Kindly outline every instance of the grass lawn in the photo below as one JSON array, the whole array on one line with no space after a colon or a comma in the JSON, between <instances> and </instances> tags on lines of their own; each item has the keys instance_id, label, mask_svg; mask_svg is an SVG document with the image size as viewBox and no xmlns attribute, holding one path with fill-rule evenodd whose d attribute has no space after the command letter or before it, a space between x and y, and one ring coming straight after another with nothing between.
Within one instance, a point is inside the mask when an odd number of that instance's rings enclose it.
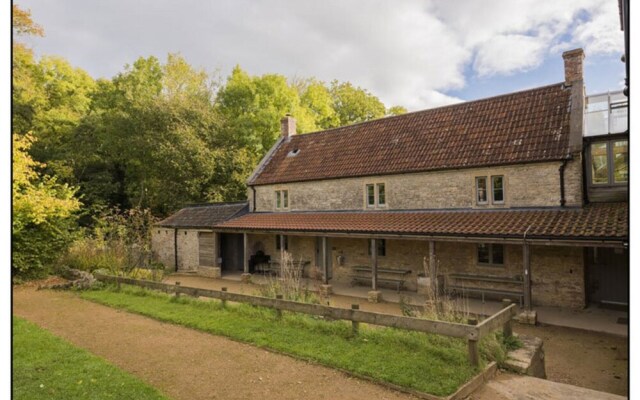
<instances>
[{"instance_id":1,"label":"grass lawn","mask_svg":"<svg viewBox=\"0 0 640 400\"><path fill-rule=\"evenodd\" d=\"M102 359L74 346L32 323L17 317L13 317L13 361L12 390L14 399L65 399L168 399L156 389L148 385L137 378L121 370Z\"/></svg>"},{"instance_id":2,"label":"grass lawn","mask_svg":"<svg viewBox=\"0 0 640 400\"><path fill-rule=\"evenodd\" d=\"M464 340L435 335L388 328L368 327L361 323L360 335L353 337L350 322L340 321L327 321L310 316L285 312L279 321L274 310L239 304L229 304L224 309L219 301L204 301L183 297L177 298L161 293L123 285L120 293L112 288L82 292L81 297L106 305L192 328L296 356L384 381L436 395L449 395L479 371L469 364L466 344Z\"/></svg>"}]
</instances>

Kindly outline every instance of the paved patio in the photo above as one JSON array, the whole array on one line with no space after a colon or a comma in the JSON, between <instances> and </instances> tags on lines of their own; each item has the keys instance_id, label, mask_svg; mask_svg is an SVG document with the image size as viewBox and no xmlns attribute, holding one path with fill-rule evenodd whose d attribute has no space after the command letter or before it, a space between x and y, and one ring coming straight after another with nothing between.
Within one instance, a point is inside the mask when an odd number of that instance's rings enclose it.
<instances>
[{"instance_id":1,"label":"paved patio","mask_svg":"<svg viewBox=\"0 0 640 400\"><path fill-rule=\"evenodd\" d=\"M554 307L534 307L538 314L538 322L541 324L567 327L628 337L628 324L618 323L619 319L628 320L628 312L605 309L594 306L590 306L582 310L573 310ZM378 305L366 304L370 288L366 286L352 286L347 283L332 282L333 294L330 301L338 306L347 306L352 303L359 303L363 309L368 309L372 311L397 313L401 312L399 305L402 298L405 303L415 305L424 304L426 297L411 291L397 291L392 289L380 288L385 303ZM181 285L188 286L217 289L226 285L229 291L248 292L256 290L258 285L267 283L272 277L257 275L252 275L252 285L241 284L241 273L237 273L228 273L219 279L206 278L191 274L173 274L165 278L165 282L181 281ZM466 299L468 308L471 313L483 315L490 315L501 309L501 303L497 301L488 301L483 302L479 299ZM302 279L310 290L316 290L320 287L318 281Z\"/></svg>"}]
</instances>

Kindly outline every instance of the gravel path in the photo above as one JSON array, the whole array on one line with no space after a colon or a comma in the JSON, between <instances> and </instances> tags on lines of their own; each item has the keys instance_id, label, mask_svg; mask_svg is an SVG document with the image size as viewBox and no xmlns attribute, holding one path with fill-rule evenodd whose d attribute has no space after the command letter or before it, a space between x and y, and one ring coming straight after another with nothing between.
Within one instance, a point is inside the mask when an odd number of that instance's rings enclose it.
<instances>
[{"instance_id":1,"label":"gravel path","mask_svg":"<svg viewBox=\"0 0 640 400\"><path fill-rule=\"evenodd\" d=\"M301 399L416 399L412 396L392 391L372 383L351 377L331 369L311 364L216 336L169 324L85 301L70 293L45 290L37 291L31 287L13 287L13 313L33 322L76 345L104 358L124 370L136 375L174 399Z\"/></svg>"}]
</instances>

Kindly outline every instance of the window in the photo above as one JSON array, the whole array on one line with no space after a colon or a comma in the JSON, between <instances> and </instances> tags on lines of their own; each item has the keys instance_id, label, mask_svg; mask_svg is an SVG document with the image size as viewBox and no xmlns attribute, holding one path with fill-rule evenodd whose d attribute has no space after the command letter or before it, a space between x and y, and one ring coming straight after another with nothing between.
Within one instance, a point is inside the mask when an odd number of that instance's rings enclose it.
<instances>
[{"instance_id":1,"label":"window","mask_svg":"<svg viewBox=\"0 0 640 400\"><path fill-rule=\"evenodd\" d=\"M605 142L603 143L593 143L591 146L591 162L592 184L608 184L608 170L607 143Z\"/></svg>"},{"instance_id":2,"label":"window","mask_svg":"<svg viewBox=\"0 0 640 400\"><path fill-rule=\"evenodd\" d=\"M614 183L628 183L628 140L622 140L620 141L613 141L613 156L612 160L613 168L613 179Z\"/></svg>"},{"instance_id":3,"label":"window","mask_svg":"<svg viewBox=\"0 0 640 400\"><path fill-rule=\"evenodd\" d=\"M477 260L478 264L483 264L493 266L500 266L504 265L504 246L500 244L478 244L477 249Z\"/></svg>"},{"instance_id":4,"label":"window","mask_svg":"<svg viewBox=\"0 0 640 400\"><path fill-rule=\"evenodd\" d=\"M288 207L288 190L278 190L275 192L276 196L276 209L287 209Z\"/></svg>"},{"instance_id":5,"label":"window","mask_svg":"<svg viewBox=\"0 0 640 400\"><path fill-rule=\"evenodd\" d=\"M628 182L628 140L612 140L614 141L598 142L590 144L590 176L591 184L596 185L602 185L625 184Z\"/></svg>"},{"instance_id":6,"label":"window","mask_svg":"<svg viewBox=\"0 0 640 400\"><path fill-rule=\"evenodd\" d=\"M503 176L491 176L492 194L492 202L495 204L500 204L504 203L504 193Z\"/></svg>"},{"instance_id":7,"label":"window","mask_svg":"<svg viewBox=\"0 0 640 400\"><path fill-rule=\"evenodd\" d=\"M380 256L385 256L386 254L386 243L385 239L377 239L376 241L377 251L377 255ZM368 255L371 256L371 240L368 240L367 243L368 251Z\"/></svg>"},{"instance_id":8,"label":"window","mask_svg":"<svg viewBox=\"0 0 640 400\"><path fill-rule=\"evenodd\" d=\"M281 250L280 237L280 235L276 235L275 240L276 238L276 250ZM288 251L288 236L285 235L284 238L284 250L287 251Z\"/></svg>"},{"instance_id":9,"label":"window","mask_svg":"<svg viewBox=\"0 0 640 400\"><path fill-rule=\"evenodd\" d=\"M488 203L487 194L487 178L485 177L476 177L476 190L477 204L486 204Z\"/></svg>"},{"instance_id":10,"label":"window","mask_svg":"<svg viewBox=\"0 0 640 400\"><path fill-rule=\"evenodd\" d=\"M384 183L380 183L378 184L377 184L378 204L379 206L387 204L385 202L385 185Z\"/></svg>"},{"instance_id":11,"label":"window","mask_svg":"<svg viewBox=\"0 0 640 400\"><path fill-rule=\"evenodd\" d=\"M367 197L367 207L371 207L375 206L375 198L374 185L372 184L368 184L366 185Z\"/></svg>"},{"instance_id":12,"label":"window","mask_svg":"<svg viewBox=\"0 0 640 400\"><path fill-rule=\"evenodd\" d=\"M366 207L370 208L375 207L386 207L386 196L385 183L379 183L375 184L365 184L365 199Z\"/></svg>"}]
</instances>

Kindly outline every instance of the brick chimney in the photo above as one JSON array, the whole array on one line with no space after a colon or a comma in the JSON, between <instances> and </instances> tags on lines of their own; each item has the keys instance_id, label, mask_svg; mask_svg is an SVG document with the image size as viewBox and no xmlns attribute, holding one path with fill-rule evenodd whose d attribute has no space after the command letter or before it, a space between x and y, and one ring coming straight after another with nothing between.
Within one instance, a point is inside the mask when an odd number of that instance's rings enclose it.
<instances>
[{"instance_id":1,"label":"brick chimney","mask_svg":"<svg viewBox=\"0 0 640 400\"><path fill-rule=\"evenodd\" d=\"M580 48L576 49L570 50L563 53L565 76L565 85L570 86L577 82L583 81L583 61L585 56L584 51Z\"/></svg>"},{"instance_id":2,"label":"brick chimney","mask_svg":"<svg viewBox=\"0 0 640 400\"><path fill-rule=\"evenodd\" d=\"M286 139L296 134L296 120L290 114L286 114L281 120L281 136Z\"/></svg>"}]
</instances>

